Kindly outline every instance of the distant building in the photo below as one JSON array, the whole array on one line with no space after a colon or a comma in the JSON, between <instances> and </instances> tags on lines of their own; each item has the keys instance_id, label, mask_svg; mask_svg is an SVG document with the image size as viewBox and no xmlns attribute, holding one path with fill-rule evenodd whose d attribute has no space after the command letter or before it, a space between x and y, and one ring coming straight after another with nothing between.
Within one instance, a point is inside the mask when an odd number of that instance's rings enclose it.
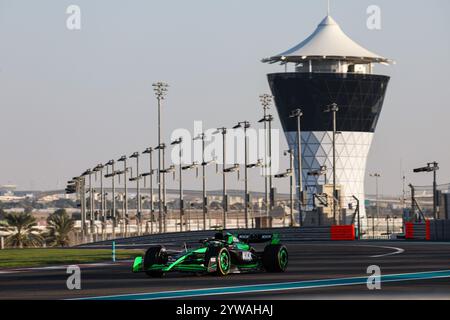
<instances>
[{"instance_id":1,"label":"distant building","mask_svg":"<svg viewBox=\"0 0 450 320\"><path fill-rule=\"evenodd\" d=\"M16 191L16 186L14 185L1 185L0 188L0 201L5 202L17 202L26 198L25 196L16 196L14 193L15 189Z\"/></svg>"},{"instance_id":2,"label":"distant building","mask_svg":"<svg viewBox=\"0 0 450 320\"><path fill-rule=\"evenodd\" d=\"M16 189L16 185L0 185L0 196L13 196Z\"/></svg>"}]
</instances>

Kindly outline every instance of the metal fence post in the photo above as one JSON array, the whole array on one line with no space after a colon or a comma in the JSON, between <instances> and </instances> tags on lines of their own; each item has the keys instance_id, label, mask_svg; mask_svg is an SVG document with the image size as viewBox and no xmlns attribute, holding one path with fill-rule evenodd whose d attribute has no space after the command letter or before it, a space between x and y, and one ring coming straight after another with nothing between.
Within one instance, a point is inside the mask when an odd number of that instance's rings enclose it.
<instances>
[{"instance_id":1,"label":"metal fence post","mask_svg":"<svg viewBox=\"0 0 450 320\"><path fill-rule=\"evenodd\" d=\"M115 241L112 241L112 261L115 262L116 260L116 245Z\"/></svg>"}]
</instances>

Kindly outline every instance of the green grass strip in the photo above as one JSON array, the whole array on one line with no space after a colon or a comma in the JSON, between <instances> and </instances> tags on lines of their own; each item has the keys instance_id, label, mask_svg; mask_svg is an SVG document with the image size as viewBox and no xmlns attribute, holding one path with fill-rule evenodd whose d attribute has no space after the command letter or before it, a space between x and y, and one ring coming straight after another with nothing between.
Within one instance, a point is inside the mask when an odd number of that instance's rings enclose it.
<instances>
[{"instance_id":1,"label":"green grass strip","mask_svg":"<svg viewBox=\"0 0 450 320\"><path fill-rule=\"evenodd\" d=\"M35 248L37 249L28 248L26 249L10 249L0 250L0 268L17 268L28 267L49 266L65 264L76 264L102 262L112 261L112 250L108 249L71 249ZM143 250L116 250L116 259L120 260L129 259L134 259L135 257L143 254Z\"/></svg>"}]
</instances>

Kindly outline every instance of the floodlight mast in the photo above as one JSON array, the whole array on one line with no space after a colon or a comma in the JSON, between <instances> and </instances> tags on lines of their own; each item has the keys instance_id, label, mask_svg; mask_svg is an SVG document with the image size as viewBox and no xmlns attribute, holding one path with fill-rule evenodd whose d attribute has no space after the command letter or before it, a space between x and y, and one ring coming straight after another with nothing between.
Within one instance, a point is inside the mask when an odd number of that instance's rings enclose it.
<instances>
[{"instance_id":1,"label":"floodlight mast","mask_svg":"<svg viewBox=\"0 0 450 320\"><path fill-rule=\"evenodd\" d=\"M158 146L162 145L161 136L161 101L165 99L168 89L169 85L163 82L157 82L152 85L157 99L158 105ZM159 229L162 234L162 228L163 228L162 224L163 214L162 210L161 177L161 171L162 167L161 158L161 149L158 149L158 179L157 183L158 185L158 192L159 214Z\"/></svg>"},{"instance_id":2,"label":"floodlight mast","mask_svg":"<svg viewBox=\"0 0 450 320\"><path fill-rule=\"evenodd\" d=\"M268 152L267 148L268 138L267 125L266 121L263 121L264 125L264 169L263 171L265 183L265 213L267 218L269 215L269 206L268 185L268 174L267 170L268 166L268 159L267 152ZM264 114L264 118L262 119L266 119L267 115L267 112L270 108L272 103L273 97L268 94L264 94L260 96L260 101L263 108Z\"/></svg>"}]
</instances>

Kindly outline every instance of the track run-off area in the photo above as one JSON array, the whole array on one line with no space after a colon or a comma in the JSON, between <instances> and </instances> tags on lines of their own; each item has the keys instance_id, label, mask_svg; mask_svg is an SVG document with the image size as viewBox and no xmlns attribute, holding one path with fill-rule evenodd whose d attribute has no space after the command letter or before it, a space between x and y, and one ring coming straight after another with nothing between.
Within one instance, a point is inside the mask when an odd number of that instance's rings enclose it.
<instances>
[{"instance_id":1,"label":"track run-off area","mask_svg":"<svg viewBox=\"0 0 450 320\"><path fill-rule=\"evenodd\" d=\"M281 274L269 273L252 273L234 274L223 277L174 273L168 274L162 278L149 278L144 274L131 274L131 261L121 261L79 265L81 272L81 290L68 290L66 283L69 276L66 272L66 266L16 269L0 269L0 299L107 299L128 300L141 299L145 300L160 299L347 299L450 299L450 243L387 241L379 242L362 241L358 242L308 242L288 243L289 263L287 271ZM378 266L381 271L381 290L368 290L367 280L372 274L367 272L368 266Z\"/></svg>"}]
</instances>

